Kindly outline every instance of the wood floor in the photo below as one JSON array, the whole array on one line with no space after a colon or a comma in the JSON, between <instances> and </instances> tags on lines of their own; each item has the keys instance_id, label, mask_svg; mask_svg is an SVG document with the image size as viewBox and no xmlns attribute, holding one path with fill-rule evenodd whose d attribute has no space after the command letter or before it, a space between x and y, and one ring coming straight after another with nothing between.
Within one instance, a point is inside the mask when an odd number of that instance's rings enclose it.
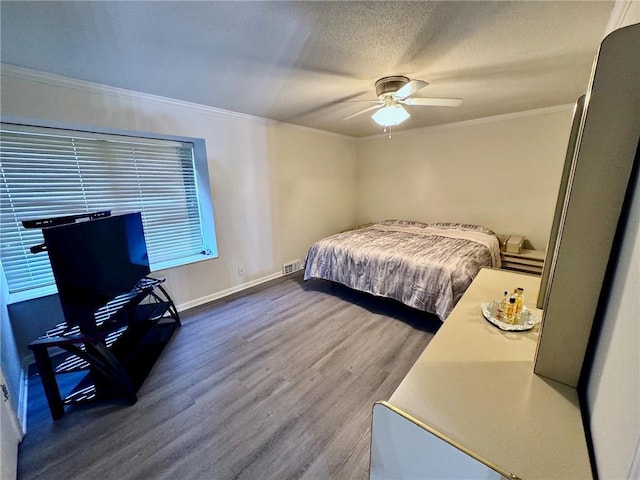
<instances>
[{"instance_id":1,"label":"wood floor","mask_svg":"<svg viewBox=\"0 0 640 480\"><path fill-rule=\"evenodd\" d=\"M52 422L37 375L30 380L27 434L19 448L18 479L296 479L368 479L371 408L375 401L388 398L441 325L436 317L319 280L304 282L299 274L279 279L241 294L182 313L183 327L178 329L138 393L138 402L132 406L110 403L68 407L66 416Z\"/></svg>"}]
</instances>

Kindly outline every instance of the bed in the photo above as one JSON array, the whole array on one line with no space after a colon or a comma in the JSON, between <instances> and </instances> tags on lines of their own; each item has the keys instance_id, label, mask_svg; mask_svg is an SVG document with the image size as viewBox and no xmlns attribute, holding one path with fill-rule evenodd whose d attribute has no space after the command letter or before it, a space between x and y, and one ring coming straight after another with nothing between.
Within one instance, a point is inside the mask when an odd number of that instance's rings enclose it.
<instances>
[{"instance_id":1,"label":"bed","mask_svg":"<svg viewBox=\"0 0 640 480\"><path fill-rule=\"evenodd\" d=\"M444 321L482 267L500 267L500 251L498 239L490 229L476 225L456 223L427 223L405 220L386 220L368 227L344 232L319 240L310 247L304 262L304 280L315 278L336 282L360 291L397 300L411 307L434 314Z\"/></svg>"}]
</instances>

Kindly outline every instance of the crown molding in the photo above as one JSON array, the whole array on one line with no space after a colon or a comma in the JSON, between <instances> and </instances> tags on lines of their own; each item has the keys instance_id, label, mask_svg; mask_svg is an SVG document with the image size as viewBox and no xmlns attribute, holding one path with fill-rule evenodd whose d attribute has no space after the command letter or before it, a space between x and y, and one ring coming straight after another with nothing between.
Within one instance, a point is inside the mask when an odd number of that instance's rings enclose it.
<instances>
[{"instance_id":1,"label":"crown molding","mask_svg":"<svg viewBox=\"0 0 640 480\"><path fill-rule=\"evenodd\" d=\"M133 101L145 101L151 103L157 103L189 109L230 118L239 118L264 124L323 134L339 138L360 141L388 136L384 133L361 137L353 137L342 134L265 118L186 101L96 83L9 64L0 64L0 72L2 76L64 88L71 88L85 91L94 94L106 95ZM553 113L567 109L573 109L574 104L561 105L474 119L451 123L393 132L394 137L412 134L419 132L453 128L490 123L531 116ZM628 9L630 2L625 1L626 7L624 14Z\"/></svg>"},{"instance_id":2,"label":"crown molding","mask_svg":"<svg viewBox=\"0 0 640 480\"><path fill-rule=\"evenodd\" d=\"M162 103L226 116L243 118L260 121L266 121L263 118L194 103L157 95L150 94L68 77L9 64L1 64L1 71L2 76L10 77L63 88L72 88L89 92L94 93L104 94L126 99L147 101L155 103Z\"/></svg>"},{"instance_id":3,"label":"crown molding","mask_svg":"<svg viewBox=\"0 0 640 480\"><path fill-rule=\"evenodd\" d=\"M565 104L541 108L486 117L479 118L444 124L401 131L393 131L393 138L403 136L424 132L429 132L448 129L493 123L516 119L549 114L567 111L573 111L575 104ZM382 133L374 135L360 138L358 140L365 140L389 137L387 133Z\"/></svg>"},{"instance_id":4,"label":"crown molding","mask_svg":"<svg viewBox=\"0 0 640 480\"><path fill-rule=\"evenodd\" d=\"M328 135L346 139L352 139L352 137L332 132L242 113L172 98L125 89L50 73L9 64L1 63L0 68L0 74L4 77L9 77L62 88L72 88L94 94L106 95L122 99L168 105L230 118L238 118L273 126L280 126Z\"/></svg>"},{"instance_id":5,"label":"crown molding","mask_svg":"<svg viewBox=\"0 0 640 480\"><path fill-rule=\"evenodd\" d=\"M625 24L624 20L634 2L634 0L616 0L615 4L613 8L603 36L604 37L610 33L624 26ZM637 4L638 0L635 0Z\"/></svg>"}]
</instances>

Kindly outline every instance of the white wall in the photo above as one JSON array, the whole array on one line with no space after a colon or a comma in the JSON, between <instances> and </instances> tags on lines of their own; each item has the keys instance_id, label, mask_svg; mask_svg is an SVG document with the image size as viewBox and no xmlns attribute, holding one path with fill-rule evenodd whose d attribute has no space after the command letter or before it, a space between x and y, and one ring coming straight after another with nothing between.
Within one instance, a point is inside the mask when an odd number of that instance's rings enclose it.
<instances>
[{"instance_id":1,"label":"white wall","mask_svg":"<svg viewBox=\"0 0 640 480\"><path fill-rule=\"evenodd\" d=\"M5 385L9 397L5 401L4 392L0 391L0 478L4 480L16 478L18 444L22 438L24 427L20 425L16 414L18 406L21 389L20 381L22 380L20 359L17 352L11 326L9 322L7 309L8 289L1 263L0 266L0 384Z\"/></svg>"},{"instance_id":2,"label":"white wall","mask_svg":"<svg viewBox=\"0 0 640 480\"><path fill-rule=\"evenodd\" d=\"M593 365L587 388L587 401L591 419L590 423L599 477L605 479L638 478L630 476L630 468L640 440L640 376L638 372L640 364L640 325L639 321L640 303L640 183L636 183L629 219L616 269L609 300L604 316L603 326L599 337Z\"/></svg>"},{"instance_id":3,"label":"white wall","mask_svg":"<svg viewBox=\"0 0 640 480\"><path fill-rule=\"evenodd\" d=\"M595 352L595 359L587 381L586 392L587 407L591 419L590 425L598 474L600 479L640 478L640 376L638 372L640 364L640 326L638 321L640 309L640 182L637 177L638 169L636 164L635 188L633 192L628 221L624 234L608 303L602 321L602 328ZM619 2L614 14L619 13L620 19L612 18L611 29L640 22L640 1Z\"/></svg>"},{"instance_id":4,"label":"white wall","mask_svg":"<svg viewBox=\"0 0 640 480\"><path fill-rule=\"evenodd\" d=\"M525 235L535 249L546 250L571 125L573 104L558 107L441 126L394 133L391 139L384 135L361 139L358 152L358 221L363 222L391 218L404 218L426 221L451 221L482 224L499 233Z\"/></svg>"},{"instance_id":5,"label":"white wall","mask_svg":"<svg viewBox=\"0 0 640 480\"><path fill-rule=\"evenodd\" d=\"M168 289L178 305L191 306L216 297L252 282L279 274L283 263L303 258L312 241L350 226L355 219L355 163L356 145L353 139L329 133L287 125L197 105L77 81L3 65L1 90L2 114L71 124L205 138L218 242L219 258L160 272L167 280ZM244 275L238 275L237 266L244 266Z\"/></svg>"},{"instance_id":6,"label":"white wall","mask_svg":"<svg viewBox=\"0 0 640 480\"><path fill-rule=\"evenodd\" d=\"M17 407L19 402L19 397L21 393L21 371L22 367L20 358L15 344L15 340L7 309L8 293L8 288L1 263L0 265L0 358L2 370L5 380L1 383L6 383L10 397L9 402L12 407ZM0 402L2 398L0 394Z\"/></svg>"}]
</instances>

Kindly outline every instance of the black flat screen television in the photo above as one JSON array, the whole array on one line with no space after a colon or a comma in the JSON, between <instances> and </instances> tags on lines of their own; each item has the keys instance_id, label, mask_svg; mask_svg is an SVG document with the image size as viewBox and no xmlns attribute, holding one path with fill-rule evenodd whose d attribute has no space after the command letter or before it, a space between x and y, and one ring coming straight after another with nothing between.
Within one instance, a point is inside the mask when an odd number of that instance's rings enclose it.
<instances>
[{"instance_id":1,"label":"black flat screen television","mask_svg":"<svg viewBox=\"0 0 640 480\"><path fill-rule=\"evenodd\" d=\"M67 224L43 229L44 240L51 264L66 322L70 326L80 325L81 330L91 330L94 322L93 312L117 295L130 291L139 280L150 273L146 244L140 212L127 214Z\"/></svg>"}]
</instances>

